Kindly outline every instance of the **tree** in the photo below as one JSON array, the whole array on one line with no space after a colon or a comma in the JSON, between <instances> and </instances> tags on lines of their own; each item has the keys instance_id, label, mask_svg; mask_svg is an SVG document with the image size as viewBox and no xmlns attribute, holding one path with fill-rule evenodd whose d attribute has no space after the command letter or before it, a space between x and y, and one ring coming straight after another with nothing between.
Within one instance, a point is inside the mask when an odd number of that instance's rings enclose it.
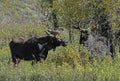
<instances>
[{"instance_id":1,"label":"tree","mask_svg":"<svg viewBox=\"0 0 120 81\"><path fill-rule=\"evenodd\" d=\"M115 16L117 11L120 7L120 1L118 0L96 0L98 1L94 0L83 0L85 1L81 0L56 0L55 4L54 4L55 6L54 7L59 16L59 24L65 25L69 30L69 31L73 30L72 27L75 21L80 22L80 23L79 27L82 28L89 28L93 29L95 25L96 29L96 32L100 34L102 36L106 37L108 42L108 45L110 45L110 50L112 54L113 59L115 55L115 51L113 41L113 30L119 26L117 22L114 21L119 17L117 17Z\"/></svg>"},{"instance_id":2,"label":"tree","mask_svg":"<svg viewBox=\"0 0 120 81\"><path fill-rule=\"evenodd\" d=\"M49 18L48 17L49 22L50 20L52 24L54 28L54 29L59 27L58 24L57 15L55 10L54 9L54 5L53 7L54 0L42 0L40 1L44 4L40 4L44 7L42 7L44 11L46 11Z\"/></svg>"},{"instance_id":3,"label":"tree","mask_svg":"<svg viewBox=\"0 0 120 81\"><path fill-rule=\"evenodd\" d=\"M88 10L89 12L90 10L91 9L86 7L89 5L89 1L85 1L85 2L81 0L56 0L54 3L54 7L58 15L58 21L59 25L65 26L69 31L69 36L70 42L73 42L74 37L73 34L74 33L73 30L73 25L77 22L85 22L83 21L87 20L88 16L89 18L91 14L88 14ZM82 23L81 25L83 25L80 27L86 27L84 25L86 24ZM90 11L89 13L91 13Z\"/></svg>"},{"instance_id":4,"label":"tree","mask_svg":"<svg viewBox=\"0 0 120 81\"><path fill-rule=\"evenodd\" d=\"M96 29L98 34L102 36L106 37L107 40L107 44L110 48L110 52L113 54L111 56L114 60L115 54L115 48L113 40L113 31L112 22L111 17L112 19L112 13L113 15L115 11L114 10L115 7L111 8L112 5L114 5L110 2L108 2L110 0L104 1L106 0L97 0L99 1L95 3L97 4L93 5L94 7L94 12L95 10L94 16L94 20L98 25L98 27ZM107 2L107 5L106 3Z\"/></svg>"}]
</instances>

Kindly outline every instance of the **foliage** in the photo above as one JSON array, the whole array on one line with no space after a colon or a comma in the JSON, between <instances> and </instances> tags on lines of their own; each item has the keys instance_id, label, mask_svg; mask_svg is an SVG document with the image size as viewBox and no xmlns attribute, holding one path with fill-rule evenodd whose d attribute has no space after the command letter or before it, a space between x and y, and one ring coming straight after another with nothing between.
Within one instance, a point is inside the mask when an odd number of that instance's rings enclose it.
<instances>
[{"instance_id":1,"label":"foliage","mask_svg":"<svg viewBox=\"0 0 120 81\"><path fill-rule=\"evenodd\" d=\"M75 67L74 68L72 64L71 66L71 61L75 60L73 61L82 60L79 58L74 58L76 57L80 57L72 54L71 59L69 55L70 53L67 55L68 57L64 57L64 53L63 55L62 53L56 56L57 60L56 58L57 62L61 62L61 60L63 61L63 65L55 66L59 63L55 63L55 61L50 61L52 56L55 60L54 54L55 55L60 52L55 52L55 53L51 51L50 55L45 62L36 64L36 65L33 66L32 67L30 62L22 61L19 65L18 67L13 67L12 63L10 61L9 65L8 63L10 56L9 48L7 47L3 47L3 48L0 52L0 81L19 81L47 81L45 80L50 81L69 81L67 80L72 81L104 81L108 80L109 81L118 81L120 80L119 71L119 66L120 68L119 61L120 61L119 58L116 62L110 59L112 58L108 57L104 60L105 61L99 62L95 60L94 61L93 63L87 62L89 63L85 66L82 65L78 63L75 63ZM73 51L75 49L72 49L69 45L65 50ZM62 57L64 60L64 62L62 59L58 59L58 58ZM69 63L68 61L67 59L69 59ZM69 50L70 48L72 50ZM59 50L58 48L57 51ZM65 49L61 49L63 50Z\"/></svg>"},{"instance_id":2,"label":"foliage","mask_svg":"<svg viewBox=\"0 0 120 81\"><path fill-rule=\"evenodd\" d=\"M49 0L28 0L30 1L22 0L11 0L13 1L5 0L0 0L1 7L0 5L1 14L0 12L1 17L3 17L2 23L3 23L5 19L5 21L11 21L11 19L15 21L17 23L23 22L25 20L29 22L33 21L37 22L39 21L44 22L42 21L50 20L51 23L51 12L55 11L56 15L57 13L57 18L59 22L59 26L64 25L64 26L74 24L74 22L78 21L81 22L81 28L83 25L91 27L92 26L93 18L96 15L94 14L99 14L99 9L105 8L105 11L101 13L109 16L109 20L112 24L114 29L118 29L119 27L119 22L120 16L119 18L120 1L118 0L96 0L76 0L54 0L53 1L53 3L49 2L53 0ZM53 7L52 8L49 6L53 5ZM7 19L9 20L6 20ZM43 20L40 20L41 19Z\"/></svg>"},{"instance_id":3,"label":"foliage","mask_svg":"<svg viewBox=\"0 0 120 81\"><path fill-rule=\"evenodd\" d=\"M54 6L56 13L57 11L58 17L58 19L61 26L61 24L66 25L70 25L75 23L73 22L79 21L77 22L81 22L80 28L81 27L86 27L86 28L88 27L86 26L91 27L94 20L93 17L94 19L95 14L99 15L102 14L100 15L105 15L109 16L109 20L112 24L114 29L115 28L118 28L118 24L119 25L116 21L116 18L118 22L119 15L116 13L118 12L120 7L119 5L120 1L118 0L111 1L109 0L96 0L98 1L92 0L83 0L85 1L81 0L57 0L55 1L54 2ZM100 14L100 9L105 9L105 11L101 11L101 12Z\"/></svg>"},{"instance_id":4,"label":"foliage","mask_svg":"<svg viewBox=\"0 0 120 81\"><path fill-rule=\"evenodd\" d=\"M119 71L120 63L119 65L120 60L119 55L118 53L118 58L116 58L116 61L113 61L108 55L105 60L101 61L94 60L92 62L88 60L90 54L88 50L84 47L81 45L80 44L80 48L79 45L74 43L72 44L68 44L68 46L64 48L62 47L57 48L55 52L52 51L52 49L49 53L47 60L42 62L42 63L35 64L33 67L31 64L31 62L23 61L17 66L19 67L14 67L12 62L11 61L11 57L9 48L6 42L7 41L6 39L10 39L9 40L13 37L23 36L27 38L31 37L31 35L45 35L44 31L45 29L46 28L36 27L34 26L36 25L24 25L23 27L21 26L13 25L9 25L9 27L6 27L2 30L4 30L5 34L1 33L0 38L2 39L4 40L5 44L0 51L0 81L41 81L82 81L107 81L105 80L112 81L118 81L120 80ZM62 36L63 36L67 33L65 31ZM24 29L20 29L24 27L26 29L22 30ZM78 50L79 47L80 49L80 53ZM5 39L3 39L3 38L7 38Z\"/></svg>"},{"instance_id":5,"label":"foliage","mask_svg":"<svg viewBox=\"0 0 120 81\"><path fill-rule=\"evenodd\" d=\"M120 57L119 53L117 54L116 59L112 60L110 56L106 56L106 57L103 61L96 59L90 60L90 55L91 55L87 48L81 45L78 45L79 33L78 31L74 31L75 37L74 43L72 44L68 44L68 46L64 48L62 47L57 48L56 51L51 50L46 60L41 63L36 64L33 66L31 66L31 62L27 61L29 62L23 60L18 66L19 67L14 67L12 62L11 61L11 56L8 44L9 44L10 40L15 37L22 37L26 40L31 37L36 36L43 36L47 35L43 32L50 28L45 26L41 24L36 24L36 22L31 21L33 20L38 21L42 21L46 20L46 18L49 20L51 12L54 11L56 12L60 27L61 26L63 26L67 28L72 27L76 21L80 22L80 26L82 27L89 28L96 26L96 25L93 21L93 17L97 14L99 9L105 8L105 11L99 14L100 15L108 15L110 21L112 25L114 31L115 31L119 28L120 14L119 16L120 10L120 0L53 0L52 6L54 7L50 8L50 5L49 0L28 0L30 1L24 0L0 0L0 18L3 17L0 24L0 77L0 81L119 81L120 79L120 74L119 76L120 68L119 70L120 64ZM66 28L62 34L61 33L61 38L69 39L68 38L68 31ZM24 18L26 23L20 24L22 23L17 21L19 20L24 21ZM39 20L41 16L43 20Z\"/></svg>"}]
</instances>

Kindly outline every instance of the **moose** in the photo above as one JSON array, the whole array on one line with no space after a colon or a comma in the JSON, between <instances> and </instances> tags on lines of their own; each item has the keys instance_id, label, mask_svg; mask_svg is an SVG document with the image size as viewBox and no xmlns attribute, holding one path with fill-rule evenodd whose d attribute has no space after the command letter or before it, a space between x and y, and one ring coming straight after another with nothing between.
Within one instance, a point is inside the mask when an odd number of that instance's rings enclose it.
<instances>
[{"instance_id":1,"label":"moose","mask_svg":"<svg viewBox=\"0 0 120 81\"><path fill-rule=\"evenodd\" d=\"M109 55L114 59L115 54L114 51L114 47L112 43L112 38L109 38L109 39L105 36L104 36L100 33L99 33L98 29L93 29L87 28L89 29L80 27L80 25L81 24L77 23L78 25L77 26L73 26L73 28L79 30L80 32L79 44L83 44L82 45L87 47L91 54L91 57L89 58L93 57L91 58L95 57L99 57L103 60L105 56L105 55Z\"/></svg>"},{"instance_id":2,"label":"moose","mask_svg":"<svg viewBox=\"0 0 120 81\"><path fill-rule=\"evenodd\" d=\"M53 49L55 52L56 47L60 46L62 45L63 47L67 46L67 41L63 39L58 38L54 36L52 36L48 35L50 36L38 37L33 37L29 39L26 41L25 41L21 38L15 38L11 40L13 41L10 41L9 45L11 53L12 61L14 64L15 65L19 64L21 59L28 61L32 61L32 65L34 65L34 63L36 63L40 61L40 63L42 59L46 60L48 53L49 50Z\"/></svg>"},{"instance_id":3,"label":"moose","mask_svg":"<svg viewBox=\"0 0 120 81\"><path fill-rule=\"evenodd\" d=\"M102 60L105 56L105 54L108 55L110 55L113 60L115 56L115 49L113 48L115 48L113 43L113 39L111 38L108 39L107 37L100 35L102 34L97 34L94 32L88 29L81 29L80 32L81 32L80 39L79 43L87 46L88 50L90 51L93 56L96 56L96 54L100 57L102 57Z\"/></svg>"}]
</instances>

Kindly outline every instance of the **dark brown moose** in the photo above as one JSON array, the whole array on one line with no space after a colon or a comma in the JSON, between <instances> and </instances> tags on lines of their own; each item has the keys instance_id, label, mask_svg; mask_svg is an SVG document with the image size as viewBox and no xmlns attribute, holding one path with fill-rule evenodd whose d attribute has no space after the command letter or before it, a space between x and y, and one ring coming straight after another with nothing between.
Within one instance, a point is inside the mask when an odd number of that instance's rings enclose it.
<instances>
[{"instance_id":1,"label":"dark brown moose","mask_svg":"<svg viewBox=\"0 0 120 81\"><path fill-rule=\"evenodd\" d=\"M66 46L67 44L68 43L64 40L53 36L46 36L44 37L38 37L40 38L35 37L31 38L26 41L22 40L24 39L18 38L16 41L15 37L9 44L10 49L12 58L12 62L16 65L17 64L19 64L20 60L32 61L32 63L33 65L35 61L37 64L37 62L42 60L40 59L44 59L44 61L47 57L48 53L48 51L52 49L55 50L55 48L62 45L62 46Z\"/></svg>"}]
</instances>

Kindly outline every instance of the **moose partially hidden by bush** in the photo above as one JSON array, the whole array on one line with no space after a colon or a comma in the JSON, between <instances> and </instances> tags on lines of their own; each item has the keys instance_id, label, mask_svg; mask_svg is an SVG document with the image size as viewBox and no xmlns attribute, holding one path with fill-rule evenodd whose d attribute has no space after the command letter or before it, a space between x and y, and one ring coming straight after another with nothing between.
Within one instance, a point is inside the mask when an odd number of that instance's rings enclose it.
<instances>
[{"instance_id":1,"label":"moose partially hidden by bush","mask_svg":"<svg viewBox=\"0 0 120 81\"><path fill-rule=\"evenodd\" d=\"M58 38L54 36L48 35L49 36L41 37L35 37L31 38L26 41L23 41L25 40L21 38L17 38L11 39L13 40L9 43L12 59L12 60L15 65L18 64L19 64L19 63L21 59L25 60L32 61L32 66L36 61L36 64L39 60L40 62L42 58L43 59L45 60L47 58L48 52L48 51L52 49L54 50L57 48L55 47L61 46L59 45L66 46L67 44L67 42L65 40Z\"/></svg>"},{"instance_id":2,"label":"moose partially hidden by bush","mask_svg":"<svg viewBox=\"0 0 120 81\"><path fill-rule=\"evenodd\" d=\"M74 28L79 30L80 31L80 35L79 44L82 44L87 47L89 51L90 51L92 55L90 56L95 57L97 56L102 58L100 59L105 59L103 58L107 55L109 55L114 59L116 55L115 50L114 42L113 37L111 26L102 26L98 28L97 27L93 28L89 29L91 28L85 29L80 27L79 23L78 21L78 25L73 27ZM118 34L120 33L115 34L118 36L119 36ZM109 23L104 23L107 24Z\"/></svg>"}]
</instances>

